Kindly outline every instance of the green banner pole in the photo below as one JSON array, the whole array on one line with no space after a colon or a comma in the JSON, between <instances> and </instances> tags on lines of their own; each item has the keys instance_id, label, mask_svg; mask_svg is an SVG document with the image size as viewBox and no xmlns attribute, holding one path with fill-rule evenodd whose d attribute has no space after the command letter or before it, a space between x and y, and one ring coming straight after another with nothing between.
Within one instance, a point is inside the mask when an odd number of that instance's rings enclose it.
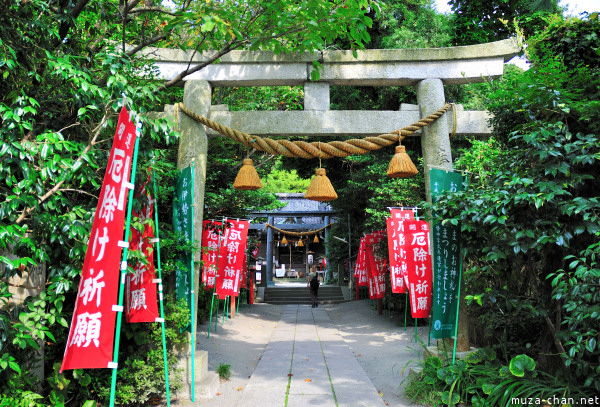
<instances>
[{"instance_id":1,"label":"green banner pole","mask_svg":"<svg viewBox=\"0 0 600 407\"><path fill-rule=\"evenodd\" d=\"M217 301L216 314L214 332L217 332L218 318L218 313L220 304L220 300L217 294L216 293L216 289L217 285L216 276L218 272L219 264L219 256L221 244L221 236L219 232L219 235L217 253L216 261L215 268L216 266L215 273L214 287L213 285L214 292L213 295L217 295Z\"/></svg>"},{"instance_id":2,"label":"green banner pole","mask_svg":"<svg viewBox=\"0 0 600 407\"><path fill-rule=\"evenodd\" d=\"M191 374L192 388L191 401L195 403L195 358L196 336L196 315L195 292L194 267L194 252L192 251L190 266L190 280L191 288L190 297L191 319L191 340L192 344L191 349ZM191 187L190 192L191 198L191 202L195 202L194 199L194 164L192 160L191 167ZM190 243L193 244L194 240L194 213L195 203L191 213L191 219L192 225L191 230Z\"/></svg>"},{"instance_id":3,"label":"green banner pole","mask_svg":"<svg viewBox=\"0 0 600 407\"><path fill-rule=\"evenodd\" d=\"M208 332L208 338L210 338L210 334L212 322L212 317L214 302L214 298L215 294L213 293L211 300L211 305L209 317Z\"/></svg>"},{"instance_id":4,"label":"green banner pole","mask_svg":"<svg viewBox=\"0 0 600 407\"><path fill-rule=\"evenodd\" d=\"M165 325L165 320L163 300L163 289L161 265L160 248L159 223L158 222L158 208L157 204L158 194L154 166L152 169L152 176L154 192L154 215L156 243L157 260L159 300L161 323L161 330L163 350L163 354L165 377L166 394L167 402L167 406L170 407L170 390L168 374L168 368L166 344Z\"/></svg>"},{"instance_id":5,"label":"green banner pole","mask_svg":"<svg viewBox=\"0 0 600 407\"><path fill-rule=\"evenodd\" d=\"M216 293L212 295L217 295L216 313L215 321L214 332L217 332L218 320L218 315L220 303L220 299Z\"/></svg>"},{"instance_id":6,"label":"green banner pole","mask_svg":"<svg viewBox=\"0 0 600 407\"><path fill-rule=\"evenodd\" d=\"M463 257L461 252L459 264L459 276L458 285L457 292L458 290L457 299L457 303L456 320L454 336L453 353L453 358L452 363L455 364L458 332L459 313L460 305L461 287L462 273L462 269Z\"/></svg>"},{"instance_id":7,"label":"green banner pole","mask_svg":"<svg viewBox=\"0 0 600 407\"><path fill-rule=\"evenodd\" d=\"M127 264L128 246L123 248L121 265L120 270L119 290L117 306L121 309L117 313L116 318L115 341L113 353L113 362L116 367L112 370L110 400L110 407L114 407L115 401L116 384L118 365L118 358L123 308L123 301L125 284L125 280L127 272ZM130 189L128 193L128 202L124 241L128 243L130 232L131 214L134 194L134 190ZM134 185L139 143L141 132L141 123L136 128L137 135L133 154L132 167L130 179L130 183Z\"/></svg>"},{"instance_id":8,"label":"green banner pole","mask_svg":"<svg viewBox=\"0 0 600 407\"><path fill-rule=\"evenodd\" d=\"M431 322L432 318L430 314L428 321L428 346L431 346Z\"/></svg>"},{"instance_id":9,"label":"green banner pole","mask_svg":"<svg viewBox=\"0 0 600 407\"><path fill-rule=\"evenodd\" d=\"M409 293L408 288L405 294L405 310L404 327L405 332L407 329L407 319L408 305L409 307L408 301L408 297Z\"/></svg>"},{"instance_id":10,"label":"green banner pole","mask_svg":"<svg viewBox=\"0 0 600 407\"><path fill-rule=\"evenodd\" d=\"M417 318L414 318L415 322L415 342L418 342L418 331L417 322Z\"/></svg>"},{"instance_id":11,"label":"green banner pole","mask_svg":"<svg viewBox=\"0 0 600 407\"><path fill-rule=\"evenodd\" d=\"M240 288L240 292L238 292L237 302L236 315L239 315L240 302L241 290Z\"/></svg>"},{"instance_id":12,"label":"green banner pole","mask_svg":"<svg viewBox=\"0 0 600 407\"><path fill-rule=\"evenodd\" d=\"M227 313L228 315L227 308L229 300L229 296L225 296L224 306L222 320L222 325L224 325L225 320Z\"/></svg>"}]
</instances>

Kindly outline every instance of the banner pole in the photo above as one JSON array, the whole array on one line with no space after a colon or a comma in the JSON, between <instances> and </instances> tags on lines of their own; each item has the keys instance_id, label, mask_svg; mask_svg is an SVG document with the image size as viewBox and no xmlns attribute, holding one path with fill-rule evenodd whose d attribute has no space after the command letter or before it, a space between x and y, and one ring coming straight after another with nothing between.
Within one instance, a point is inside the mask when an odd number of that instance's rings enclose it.
<instances>
[{"instance_id":1,"label":"banner pole","mask_svg":"<svg viewBox=\"0 0 600 407\"><path fill-rule=\"evenodd\" d=\"M220 300L219 296L215 293L216 294L212 294L217 296L216 313L214 330L215 334L217 332L218 320L218 315L220 304Z\"/></svg>"},{"instance_id":2,"label":"banner pole","mask_svg":"<svg viewBox=\"0 0 600 407\"><path fill-rule=\"evenodd\" d=\"M408 303L408 292L409 294L408 288L405 294L405 310L404 327L405 332L407 329L407 313L409 304Z\"/></svg>"},{"instance_id":3,"label":"banner pole","mask_svg":"<svg viewBox=\"0 0 600 407\"><path fill-rule=\"evenodd\" d=\"M157 240L156 245L158 278L159 282L158 284L159 300L161 323L161 330L163 350L163 355L165 375L166 396L167 400L167 406L170 407L170 391L168 373L168 366L166 346L165 324L165 320L163 300L163 289L161 265L160 248L159 223L158 222L158 208L157 204L158 194L154 166L152 169L152 176L154 192L154 218L156 232L155 235Z\"/></svg>"},{"instance_id":4,"label":"banner pole","mask_svg":"<svg viewBox=\"0 0 600 407\"><path fill-rule=\"evenodd\" d=\"M118 300L117 306L120 308L116 316L115 341L113 353L113 362L115 366L112 370L110 400L110 407L114 407L115 401L116 384L118 365L118 358L123 308L123 302L125 282L127 271L127 264L128 246L123 248L120 272ZM133 188L128 190L128 199L126 223L125 230L124 241L128 243L129 239L131 219L131 215L134 192ZM136 131L137 135L133 154L131 175L130 178L130 184L134 184L137 161L139 142L141 131L141 124L137 124Z\"/></svg>"},{"instance_id":5,"label":"banner pole","mask_svg":"<svg viewBox=\"0 0 600 407\"><path fill-rule=\"evenodd\" d=\"M432 320L431 313L428 320L428 346L431 346L431 318Z\"/></svg>"},{"instance_id":6,"label":"banner pole","mask_svg":"<svg viewBox=\"0 0 600 407\"><path fill-rule=\"evenodd\" d=\"M240 301L241 293L238 293L237 302L236 316L237 315L239 315Z\"/></svg>"},{"instance_id":7,"label":"banner pole","mask_svg":"<svg viewBox=\"0 0 600 407\"><path fill-rule=\"evenodd\" d=\"M191 291L190 295L191 321L191 375L192 388L191 401L195 403L195 358L196 336L196 322L195 318L196 316L195 310L196 306L195 301L195 292L194 267L194 251L192 250L190 266L190 273ZM194 164L192 160L191 167L191 187L190 192L191 198L191 202L195 202L194 197ZM191 220L192 224L190 236L190 243L194 244L194 211L192 208L191 215Z\"/></svg>"},{"instance_id":8,"label":"banner pole","mask_svg":"<svg viewBox=\"0 0 600 407\"><path fill-rule=\"evenodd\" d=\"M415 343L418 342L418 331L417 322L417 318L414 318L415 322Z\"/></svg>"},{"instance_id":9,"label":"banner pole","mask_svg":"<svg viewBox=\"0 0 600 407\"><path fill-rule=\"evenodd\" d=\"M222 320L222 325L224 325L225 319L227 312L227 307L229 300L229 296L225 296L224 306Z\"/></svg>"},{"instance_id":10,"label":"banner pole","mask_svg":"<svg viewBox=\"0 0 600 407\"><path fill-rule=\"evenodd\" d=\"M455 364L458 332L459 314L461 291L462 269L462 265L463 259L462 252L461 254L459 264L459 275L457 299L457 307L455 325L454 341L453 348L453 358L452 363Z\"/></svg>"},{"instance_id":11,"label":"banner pole","mask_svg":"<svg viewBox=\"0 0 600 407\"><path fill-rule=\"evenodd\" d=\"M214 301L214 292L211 299L211 304L209 316L208 333L208 338L210 338L210 333L212 322L212 317Z\"/></svg>"},{"instance_id":12,"label":"banner pole","mask_svg":"<svg viewBox=\"0 0 600 407\"><path fill-rule=\"evenodd\" d=\"M216 291L217 285L217 281L216 279L219 267L219 262L220 252L222 237L219 232L218 237L218 244L216 261L215 268L215 276L214 280L213 289L214 290L213 295L217 295L217 301L216 314L214 332L217 332L218 318L218 314L220 303L220 299Z\"/></svg>"}]
</instances>

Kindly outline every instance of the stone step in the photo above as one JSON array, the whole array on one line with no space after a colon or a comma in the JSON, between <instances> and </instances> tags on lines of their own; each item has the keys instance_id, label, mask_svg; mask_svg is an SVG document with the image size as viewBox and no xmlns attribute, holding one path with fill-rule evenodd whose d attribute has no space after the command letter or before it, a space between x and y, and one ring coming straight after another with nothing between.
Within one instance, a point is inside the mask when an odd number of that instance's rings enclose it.
<instances>
[{"instance_id":1,"label":"stone step","mask_svg":"<svg viewBox=\"0 0 600 407\"><path fill-rule=\"evenodd\" d=\"M310 304L310 291L305 287L266 287L264 295L264 302L274 304ZM338 304L345 301L341 287L320 287L318 294L320 304Z\"/></svg>"},{"instance_id":2,"label":"stone step","mask_svg":"<svg viewBox=\"0 0 600 407\"><path fill-rule=\"evenodd\" d=\"M195 366L194 376L195 380L194 389L195 398L211 398L215 396L218 390L220 383L219 377L216 372L208 371L208 352L203 350L196 350L194 357L194 368ZM186 383L184 378L184 385L173 394L176 400L191 400L192 388L190 381ZM184 363L181 367L185 369L184 376L189 377L190 372L186 370L187 363Z\"/></svg>"},{"instance_id":3,"label":"stone step","mask_svg":"<svg viewBox=\"0 0 600 407\"><path fill-rule=\"evenodd\" d=\"M202 377L200 381L196 380L195 390L195 394L197 398L211 398L215 396L219 387L220 382L218 374L215 372L208 372Z\"/></svg>"}]
</instances>

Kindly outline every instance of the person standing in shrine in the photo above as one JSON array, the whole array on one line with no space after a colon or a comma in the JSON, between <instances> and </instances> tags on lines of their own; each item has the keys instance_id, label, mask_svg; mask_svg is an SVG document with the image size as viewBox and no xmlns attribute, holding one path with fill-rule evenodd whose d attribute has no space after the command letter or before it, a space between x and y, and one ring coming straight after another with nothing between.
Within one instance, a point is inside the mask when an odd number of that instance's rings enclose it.
<instances>
[{"instance_id":1,"label":"person standing in shrine","mask_svg":"<svg viewBox=\"0 0 600 407\"><path fill-rule=\"evenodd\" d=\"M309 287L311 302L312 308L318 307L318 290L320 283L319 279L313 265L309 274L307 283L307 287Z\"/></svg>"}]
</instances>

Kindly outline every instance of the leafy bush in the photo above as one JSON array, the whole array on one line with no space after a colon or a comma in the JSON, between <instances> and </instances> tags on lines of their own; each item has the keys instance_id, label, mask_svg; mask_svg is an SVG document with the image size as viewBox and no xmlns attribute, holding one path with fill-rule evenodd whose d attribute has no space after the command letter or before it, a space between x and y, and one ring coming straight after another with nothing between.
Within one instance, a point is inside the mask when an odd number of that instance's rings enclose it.
<instances>
[{"instance_id":1,"label":"leafy bush","mask_svg":"<svg viewBox=\"0 0 600 407\"><path fill-rule=\"evenodd\" d=\"M570 255L565 258L569 263L567 271L561 269L554 273L548 275L548 279L552 279L553 299L562 304L563 314L562 328L557 336L564 344L566 352L564 355L566 368L574 369L574 375L584 381L584 385L600 393L600 347L598 343L600 339L600 287L598 283L600 276L600 268L597 258L600 247L600 243L596 243L580 253L580 257Z\"/></svg>"},{"instance_id":2,"label":"leafy bush","mask_svg":"<svg viewBox=\"0 0 600 407\"><path fill-rule=\"evenodd\" d=\"M527 355L518 355L512 358L508 365L502 365L492 349L482 348L468 354L463 359L459 359L453 364L445 351L439 356L428 356L424 362L419 362L420 372L408 380L406 393L412 400L430 405L454 407L460 403L466 403L475 407L516 405L511 403L512 398L533 399L552 394L567 398L589 397L581 389L571 386L564 380L537 370L535 361Z\"/></svg>"}]
</instances>

